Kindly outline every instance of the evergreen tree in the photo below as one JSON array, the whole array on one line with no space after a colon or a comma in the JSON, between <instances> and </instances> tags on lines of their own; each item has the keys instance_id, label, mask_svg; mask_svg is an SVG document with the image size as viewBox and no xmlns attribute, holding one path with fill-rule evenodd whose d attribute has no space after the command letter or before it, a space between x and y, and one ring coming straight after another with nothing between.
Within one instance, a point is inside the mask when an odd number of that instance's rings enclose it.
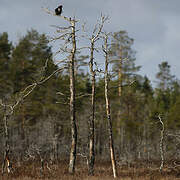
<instances>
[{"instance_id":1,"label":"evergreen tree","mask_svg":"<svg viewBox=\"0 0 180 180\"><path fill-rule=\"evenodd\" d=\"M160 81L156 82L158 83L158 88L159 88L164 91L170 88L171 88L174 78L173 74L172 76L170 70L171 66L169 65L167 61L165 61L158 65L159 67L159 71L156 75L156 78Z\"/></svg>"},{"instance_id":2,"label":"evergreen tree","mask_svg":"<svg viewBox=\"0 0 180 180\"><path fill-rule=\"evenodd\" d=\"M116 120L117 118L117 130L120 137L119 139L120 149L121 153L123 151L125 143L125 136L127 128L126 129L128 122L134 121L134 119L131 119L130 114L135 109L129 108L131 103L132 103L132 108L135 101L134 96L135 96L134 92L130 92L130 88L125 86L126 90L124 92L123 86L126 85L133 80L137 75L135 74L139 71L140 67L135 65L135 52L132 48L134 41L133 39L129 37L127 32L125 31L118 31L120 32L115 32L112 36L111 44L110 47L109 52L112 64L112 70L113 76L118 76L116 82L118 86L118 99L116 96L116 103L113 105L116 107L117 111L115 114L117 115ZM128 102L127 99L125 99L128 98ZM115 117L112 118L115 119Z\"/></svg>"},{"instance_id":3,"label":"evergreen tree","mask_svg":"<svg viewBox=\"0 0 180 180\"><path fill-rule=\"evenodd\" d=\"M0 98L2 98L6 95L11 93L12 90L11 86L11 82L9 76L10 78L10 63L11 59L12 43L10 43L8 39L8 35L5 31L4 33L0 34Z\"/></svg>"},{"instance_id":4,"label":"evergreen tree","mask_svg":"<svg viewBox=\"0 0 180 180\"><path fill-rule=\"evenodd\" d=\"M32 30L27 32L25 36L21 38L18 44L14 49L12 55L12 62L11 66L12 76L13 74L12 79L14 83L14 92L20 91L23 88L34 81L35 80L40 80L37 78L40 78L46 74L38 74L41 73L45 73L41 71L41 69L45 64L46 60L48 59L51 64L53 63L51 57L52 56L51 47L48 46L48 41L45 35L44 34L40 35L37 31L32 29Z\"/></svg>"},{"instance_id":5,"label":"evergreen tree","mask_svg":"<svg viewBox=\"0 0 180 180\"><path fill-rule=\"evenodd\" d=\"M180 110L179 112L180 106L180 93L176 100L175 104L170 107L168 118L168 129L174 129L179 130L180 126Z\"/></svg>"},{"instance_id":6,"label":"evergreen tree","mask_svg":"<svg viewBox=\"0 0 180 180\"><path fill-rule=\"evenodd\" d=\"M171 89L174 81L174 77L175 76L171 75L170 69L170 65L165 61L158 65L159 67L159 71L156 75L158 82L156 90L156 98L157 108L158 112L163 114L167 114L171 103Z\"/></svg>"},{"instance_id":7,"label":"evergreen tree","mask_svg":"<svg viewBox=\"0 0 180 180\"><path fill-rule=\"evenodd\" d=\"M18 95L20 91L21 91L26 87L34 82L38 81L51 74L57 68L54 64L52 59L52 55L51 48L48 44L47 38L44 34L40 34L35 30L32 29L31 31L28 31L26 35L19 40L19 42L12 52L11 72L11 76L13 84L14 95ZM33 93L26 99L18 109L15 119L21 122L21 133L22 139L24 139L25 133L25 127L27 124L31 125L35 125L37 121L40 117L45 116L49 112L53 110L51 106L53 102L54 105L56 101L55 97L56 91L55 93L56 88L53 88L56 80L56 75L50 80L52 81L47 82L42 85L37 87ZM45 65L47 60L47 68Z\"/></svg>"},{"instance_id":8,"label":"evergreen tree","mask_svg":"<svg viewBox=\"0 0 180 180\"><path fill-rule=\"evenodd\" d=\"M172 84L170 94L169 111L168 118L168 122L167 122L169 130L170 129L176 129L178 130L180 125L179 121L180 117L179 106L180 108L180 84L178 80L175 80Z\"/></svg>"},{"instance_id":9,"label":"evergreen tree","mask_svg":"<svg viewBox=\"0 0 180 180\"><path fill-rule=\"evenodd\" d=\"M122 86L123 82L129 82L135 74L137 72L140 70L140 66L136 66L135 63L136 58L135 57L135 52L132 48L134 41L133 39L129 37L127 32L125 31L118 31L120 32L115 32L112 37L112 40L110 50L111 61L113 65L113 73L114 71L115 75L118 75L119 85Z\"/></svg>"}]
</instances>

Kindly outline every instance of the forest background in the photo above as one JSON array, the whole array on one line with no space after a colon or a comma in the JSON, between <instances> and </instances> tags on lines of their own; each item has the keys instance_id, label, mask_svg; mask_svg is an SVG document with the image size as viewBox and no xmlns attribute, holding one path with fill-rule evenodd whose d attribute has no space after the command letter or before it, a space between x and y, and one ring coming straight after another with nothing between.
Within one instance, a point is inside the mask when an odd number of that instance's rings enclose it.
<instances>
[{"instance_id":1,"label":"forest background","mask_svg":"<svg viewBox=\"0 0 180 180\"><path fill-rule=\"evenodd\" d=\"M138 71L141 67L135 65L135 54L131 46L134 40L129 37L127 31L120 31L113 34L112 40L117 45L121 44L123 48L122 79L121 96L119 100L118 72L120 61L112 61L117 59L118 55L118 49L114 46L111 47L115 54L111 56L112 60L111 78L110 85L110 98L112 113L114 139L116 152L121 154L120 158L128 159L143 158L159 158L159 149L160 129L161 125L158 119L159 114L162 116L165 127L169 134L174 134L179 133L179 129L180 115L179 111L180 99L180 87L179 80L171 74L170 65L166 61L159 64L159 71L156 75L157 79L156 87L154 89L148 77L139 75ZM10 129L10 138L13 154L21 159L32 144L47 152L52 152L54 140L58 145L58 158L66 158L69 151L68 146L71 141L70 123L69 114L69 74L65 71L55 75L45 83L37 87L17 108L9 123ZM35 30L30 30L25 36L21 38L16 46L9 42L7 33L2 33L0 37L0 49L1 53L0 60L0 95L4 102L12 102L24 88L43 77L49 75L59 67L55 64L52 58L52 52L45 34L40 34ZM88 65L88 54L78 54L76 57L76 91L77 95L76 110L77 116L79 153L86 153L88 146L88 120L91 114L91 103L89 95L91 92L91 84L89 72L79 65ZM97 157L102 158L107 158L108 142L104 92L104 79L100 72L96 82L96 99L95 122L95 140ZM179 157L179 147L176 138L166 135L166 155L175 157ZM1 108L1 147L3 147L3 108ZM41 70L47 59L49 59L47 69L43 75ZM3 152L3 148L1 148L1 155Z\"/></svg>"},{"instance_id":2,"label":"forest background","mask_svg":"<svg viewBox=\"0 0 180 180\"><path fill-rule=\"evenodd\" d=\"M19 102L18 106L14 109L13 114L8 121L8 139L10 147L10 156L20 162L31 156L35 152L39 152L48 159L53 161L58 160L66 160L69 158L71 139L71 125L69 103L70 96L69 85L70 80L69 73L69 66L65 59L66 57L62 48L63 44L59 42L55 44L59 55L55 60L55 54L52 50L52 44L48 44L52 40L59 40L54 37L50 37L35 30L31 29L14 44L10 41L6 32L0 34L0 95L1 103L7 105L12 103L18 99L21 95L23 90L31 84L38 82L50 75L62 66L61 63L65 64L64 70L56 73L47 81L37 86L28 97ZM179 111L180 99L180 84L179 80L171 71L171 67L167 61L164 61L158 65L158 70L156 74L156 81L153 85L148 77L141 75L140 71L143 67L136 65L136 52L134 49L134 39L124 30L119 30L114 32L109 36L108 53L110 62L109 79L109 96L111 107L111 115L113 131L115 154L118 163L131 162L138 159L141 160L160 159L160 136L162 125L158 118L161 117L165 128L163 149L164 149L166 159L179 159L179 129L180 115ZM92 75L88 65L90 64L90 53L79 46L75 56L74 67L76 98L76 114L78 138L77 145L77 155L84 157L88 157L89 141L90 136L89 131L89 120L92 115L91 98L92 88ZM94 64L96 72L95 120L95 152L97 160L109 160L108 125L106 115L106 106L104 94L104 61L102 44L103 42L100 35L100 39L95 50ZM0 142L0 149L1 157L3 157L5 138L3 137L4 129L4 115L7 110L1 105L0 131L1 135ZM84 31L77 32L77 42L85 38ZM72 36L68 36L67 41L71 41ZM58 26L54 26L58 32ZM86 32L89 36L91 32Z\"/></svg>"}]
</instances>

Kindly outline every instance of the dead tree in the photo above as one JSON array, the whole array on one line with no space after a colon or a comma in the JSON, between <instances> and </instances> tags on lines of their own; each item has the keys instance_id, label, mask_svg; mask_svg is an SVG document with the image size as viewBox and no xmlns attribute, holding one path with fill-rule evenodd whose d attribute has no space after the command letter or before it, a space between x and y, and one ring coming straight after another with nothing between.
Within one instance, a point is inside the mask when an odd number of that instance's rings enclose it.
<instances>
[{"instance_id":1,"label":"dead tree","mask_svg":"<svg viewBox=\"0 0 180 180\"><path fill-rule=\"evenodd\" d=\"M94 141L94 130L95 112L95 86L96 70L94 67L95 62L94 61L94 50L96 50L95 46L95 42L99 39L100 33L101 35L102 29L104 24L107 19L107 17L103 16L101 16L101 22L97 25L96 23L96 25L93 32L92 36L90 39L91 43L90 48L90 57L89 66L91 77L92 88L91 97L91 115L89 119L89 158L88 169L89 175L93 175L94 173L94 164L95 158ZM97 27L98 25L98 29Z\"/></svg>"},{"instance_id":2,"label":"dead tree","mask_svg":"<svg viewBox=\"0 0 180 180\"><path fill-rule=\"evenodd\" d=\"M4 175L5 170L5 166L7 166L7 172L10 173L11 171L11 167L12 167L9 156L10 147L9 143L9 139L8 126L8 122L9 114L8 114L6 106L4 106L4 118L3 116L4 124L4 140L5 138L4 146L5 150L4 148L4 154L2 168L2 175Z\"/></svg>"},{"instance_id":3,"label":"dead tree","mask_svg":"<svg viewBox=\"0 0 180 180\"><path fill-rule=\"evenodd\" d=\"M103 51L105 55L105 71L104 75L105 85L105 94L106 108L106 112L108 123L109 139L109 147L111 159L112 165L113 175L115 179L117 176L116 163L114 149L113 137L112 128L112 123L111 116L110 105L108 93L109 88L109 84L108 69L109 62L108 61L108 34L105 34L104 38L104 42Z\"/></svg>"},{"instance_id":4,"label":"dead tree","mask_svg":"<svg viewBox=\"0 0 180 180\"><path fill-rule=\"evenodd\" d=\"M51 171L51 167L50 169L49 164L47 160L46 159L46 154L47 156L46 152L43 151L43 148L41 148L34 144L31 144L31 145L26 152L26 159L27 161L31 159L31 160L35 160L36 158L39 159L41 165L40 170L40 175L43 176L44 174L44 172L45 168L50 171Z\"/></svg>"},{"instance_id":5,"label":"dead tree","mask_svg":"<svg viewBox=\"0 0 180 180\"><path fill-rule=\"evenodd\" d=\"M9 157L10 148L9 139L9 135L8 130L9 132L8 122L11 117L11 115L12 117L16 107L25 100L25 98L31 94L38 85L41 85L50 79L51 77L64 69L64 67L56 70L51 74L47 77L40 78L40 80L33 83L28 86L18 94L18 95L14 102L8 104L6 101L8 101L7 99L4 103L4 101L0 99L0 105L3 109L4 107L4 135L5 139L4 150L4 156L2 168L2 175L3 175L5 171L5 167L7 164L7 172L10 173L12 169L12 164ZM47 60L44 67L43 66L42 71L45 71L47 67L48 60ZM11 102L13 98L12 96L12 99L10 99Z\"/></svg>"},{"instance_id":6,"label":"dead tree","mask_svg":"<svg viewBox=\"0 0 180 180\"><path fill-rule=\"evenodd\" d=\"M70 18L70 20L72 31L72 44L73 46L70 59L69 76L70 74L70 110L71 128L71 133L72 139L70 155L69 169L69 173L74 173L75 167L76 154L77 136L76 118L75 113L75 82L74 65L76 49L76 43L75 26L75 19L71 20Z\"/></svg>"},{"instance_id":7,"label":"dead tree","mask_svg":"<svg viewBox=\"0 0 180 180\"><path fill-rule=\"evenodd\" d=\"M52 39L53 40L64 40L65 42L62 48L61 47L59 52L68 53L68 65L69 69L70 85L70 103L69 101L70 110L71 130L71 146L69 164L69 173L72 174L74 173L75 169L76 154L77 138L77 131L76 120L75 111L76 113L75 104L75 64L76 44L76 23L77 21L74 16L74 18L70 18L63 16L57 16L67 21L70 25L69 27L62 27L54 26L57 28L57 32L61 34L61 35ZM46 12L52 15L57 15L46 9L44 9ZM69 47L69 45L72 45L72 47Z\"/></svg>"},{"instance_id":8,"label":"dead tree","mask_svg":"<svg viewBox=\"0 0 180 180\"><path fill-rule=\"evenodd\" d=\"M161 122L162 130L161 128L160 142L159 146L160 150L161 160L161 164L159 168L159 170L161 173L164 166L164 130L165 132L164 124L162 120L160 114L158 117L160 124Z\"/></svg>"}]
</instances>

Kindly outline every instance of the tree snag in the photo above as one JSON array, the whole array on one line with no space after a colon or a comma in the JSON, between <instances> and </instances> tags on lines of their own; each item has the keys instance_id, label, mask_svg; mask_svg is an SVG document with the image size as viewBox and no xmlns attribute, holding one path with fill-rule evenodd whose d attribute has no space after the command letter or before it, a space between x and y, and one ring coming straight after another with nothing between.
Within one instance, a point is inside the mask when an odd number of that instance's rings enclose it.
<instances>
[{"instance_id":1,"label":"tree snag","mask_svg":"<svg viewBox=\"0 0 180 180\"><path fill-rule=\"evenodd\" d=\"M76 49L76 43L75 26L75 19L71 20L70 18L71 27L72 31L72 50L70 58L69 74L70 76L70 110L71 128L71 134L72 140L70 154L69 169L69 173L72 174L74 173L75 167L76 155L77 137L76 116L75 118L75 82L74 65Z\"/></svg>"},{"instance_id":2,"label":"tree snag","mask_svg":"<svg viewBox=\"0 0 180 180\"><path fill-rule=\"evenodd\" d=\"M95 111L95 78L96 74L93 68L94 61L93 63L94 55L94 41L92 38L91 43L91 47L89 67L90 67L91 77L92 88L91 97L91 115L89 119L89 162L88 171L89 175L93 175L94 173L94 163L95 159L94 144L94 127Z\"/></svg>"},{"instance_id":3,"label":"tree snag","mask_svg":"<svg viewBox=\"0 0 180 180\"><path fill-rule=\"evenodd\" d=\"M89 175L94 175L94 166L95 157L94 134L94 130L95 112L95 94L96 84L95 79L96 75L96 71L94 67L95 62L94 61L94 57L95 43L98 39L99 41L99 37L102 31L103 26L105 22L107 19L107 17L101 15L101 21L98 25L98 29L96 23L91 39L90 37L91 42L90 49L90 57L89 66L91 77L92 88L91 97L91 115L89 119L89 156L88 171Z\"/></svg>"},{"instance_id":4,"label":"tree snag","mask_svg":"<svg viewBox=\"0 0 180 180\"><path fill-rule=\"evenodd\" d=\"M11 167L12 167L10 162L9 155L10 147L9 143L9 139L8 124L8 120L9 116L7 110L6 104L4 104L4 119L3 117L4 123L4 136L5 140L4 147L4 154L2 168L2 175L4 175L5 171L5 167L7 167L7 172L10 173L11 171Z\"/></svg>"},{"instance_id":5,"label":"tree snag","mask_svg":"<svg viewBox=\"0 0 180 180\"><path fill-rule=\"evenodd\" d=\"M164 129L164 124L159 114L158 117L162 127L161 131L160 140L160 144L159 144L161 159L161 164L159 168L159 170L161 173L164 166L164 133L165 127Z\"/></svg>"},{"instance_id":6,"label":"tree snag","mask_svg":"<svg viewBox=\"0 0 180 180\"><path fill-rule=\"evenodd\" d=\"M60 48L61 51L65 52L70 53L70 57L68 54L69 60L69 67L70 85L70 110L71 130L71 147L70 151L69 168L68 170L70 174L74 174L75 168L76 155L77 137L77 131L76 120L75 111L76 113L75 106L75 64L76 44L76 36L75 23L78 21L74 18L69 18L61 15L57 17L59 17L69 22L70 24L70 26L66 28L58 28L57 32L63 34L56 38L51 39L54 40L62 40L66 39L64 48ZM47 13L52 15L57 16L55 13L54 13L50 11L46 8L43 8ZM72 45L72 49L67 48L66 45L69 43L73 44ZM70 32L67 31L70 30Z\"/></svg>"},{"instance_id":7,"label":"tree snag","mask_svg":"<svg viewBox=\"0 0 180 180\"><path fill-rule=\"evenodd\" d=\"M105 83L105 95L106 107L106 111L108 123L109 139L109 147L111 159L113 173L113 177L116 178L117 176L116 163L114 149L113 137L112 128L112 122L111 118L110 105L108 93L109 86L108 69L108 63L109 65L108 58L108 46L107 44L108 36L109 35L105 34L104 41L104 45L103 50L105 54L105 73L104 77Z\"/></svg>"}]
</instances>

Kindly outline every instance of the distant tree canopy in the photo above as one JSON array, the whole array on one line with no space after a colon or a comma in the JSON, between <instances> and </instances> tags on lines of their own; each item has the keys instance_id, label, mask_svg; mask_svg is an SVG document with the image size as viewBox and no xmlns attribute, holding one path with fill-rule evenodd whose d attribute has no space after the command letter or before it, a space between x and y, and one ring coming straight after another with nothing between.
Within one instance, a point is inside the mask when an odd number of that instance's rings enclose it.
<instances>
[{"instance_id":1,"label":"distant tree canopy","mask_svg":"<svg viewBox=\"0 0 180 180\"><path fill-rule=\"evenodd\" d=\"M0 34L0 98L1 98L9 93L11 93L12 89L12 85L10 80L9 77L11 73L10 74L10 69L11 57L12 49L13 47L11 41L10 43L8 39L8 35L5 31L4 33Z\"/></svg>"}]
</instances>

